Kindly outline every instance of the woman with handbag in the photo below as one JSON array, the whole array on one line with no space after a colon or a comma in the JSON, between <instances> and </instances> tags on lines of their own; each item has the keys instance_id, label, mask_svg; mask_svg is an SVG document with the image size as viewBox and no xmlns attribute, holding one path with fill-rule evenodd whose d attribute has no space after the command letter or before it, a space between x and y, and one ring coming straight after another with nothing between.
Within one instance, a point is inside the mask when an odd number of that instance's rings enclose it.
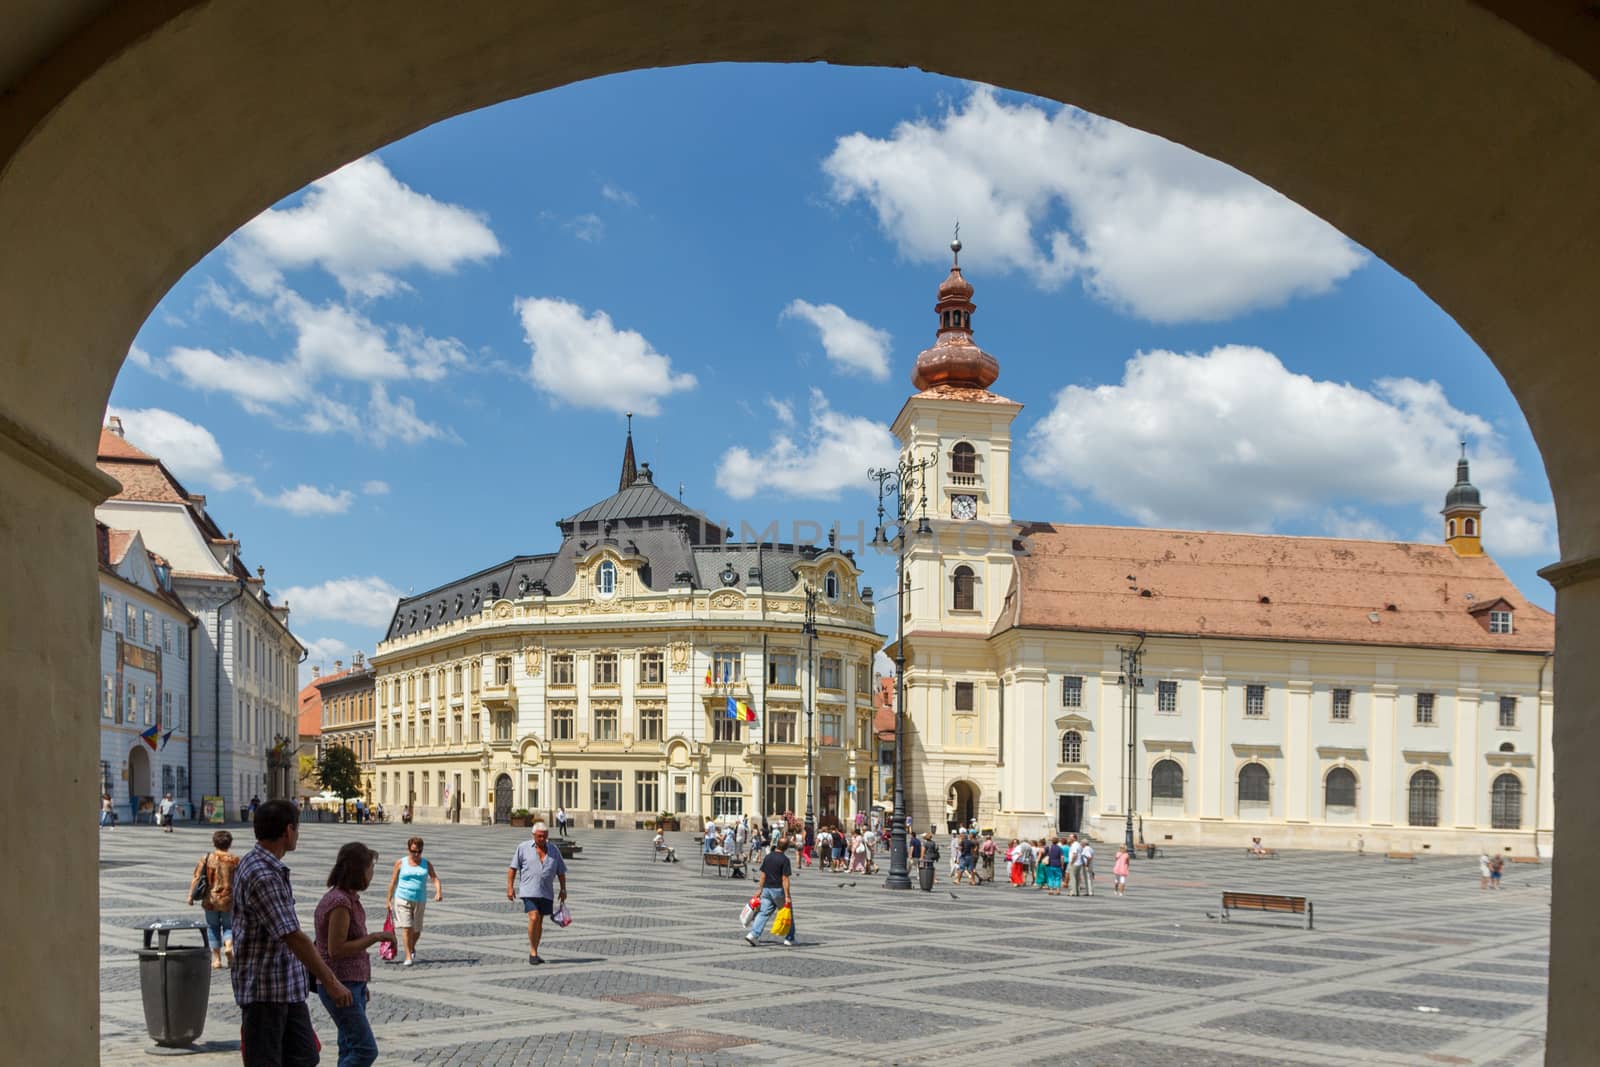
<instances>
[{"instance_id":1,"label":"woman with handbag","mask_svg":"<svg viewBox=\"0 0 1600 1067\"><path fill-rule=\"evenodd\" d=\"M198 862L191 878L187 900L190 905L201 904L205 914L207 942L212 956L212 969L221 969L225 951L228 966L233 967L232 911L233 899L232 890L234 875L241 859L231 853L232 834L225 830L218 830L212 836L214 850Z\"/></svg>"},{"instance_id":2,"label":"woman with handbag","mask_svg":"<svg viewBox=\"0 0 1600 1067\"><path fill-rule=\"evenodd\" d=\"M371 885L378 853L357 841L342 846L327 880L328 890L316 907L314 921L316 948L336 978L352 993L349 1007L339 1007L330 995L319 989L319 997L338 1029L339 1067L369 1067L378 1059L378 1048L366 1014L371 968L368 950L374 944L393 944L396 936L392 929L369 935L360 893Z\"/></svg>"}]
</instances>

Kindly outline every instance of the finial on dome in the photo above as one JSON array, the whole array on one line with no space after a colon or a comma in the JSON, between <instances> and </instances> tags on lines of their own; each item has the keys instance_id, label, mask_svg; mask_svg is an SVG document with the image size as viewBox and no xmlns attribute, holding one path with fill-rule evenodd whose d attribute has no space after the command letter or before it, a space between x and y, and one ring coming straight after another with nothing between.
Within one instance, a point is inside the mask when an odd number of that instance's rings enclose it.
<instances>
[{"instance_id":1,"label":"finial on dome","mask_svg":"<svg viewBox=\"0 0 1600 1067\"><path fill-rule=\"evenodd\" d=\"M950 248L953 256L953 266L959 267L959 254L963 247L959 237L960 225L958 220L955 224L953 239L950 244Z\"/></svg>"}]
</instances>

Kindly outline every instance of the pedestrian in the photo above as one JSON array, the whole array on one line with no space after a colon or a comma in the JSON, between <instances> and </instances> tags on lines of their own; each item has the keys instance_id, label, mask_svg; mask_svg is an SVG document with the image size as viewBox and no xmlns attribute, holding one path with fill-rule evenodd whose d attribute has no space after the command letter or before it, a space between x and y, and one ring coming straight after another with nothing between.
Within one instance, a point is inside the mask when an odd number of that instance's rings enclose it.
<instances>
[{"instance_id":1,"label":"pedestrian","mask_svg":"<svg viewBox=\"0 0 1600 1067\"><path fill-rule=\"evenodd\" d=\"M206 923L206 940L211 952L213 970L221 969L225 955L228 966L232 968L234 960L232 912L233 904L233 885L240 859L229 851L233 840L232 834L226 830L218 830L212 834L213 850L198 862L189 884L187 899L189 904L201 903ZM193 897L201 875L205 877L206 891L198 901Z\"/></svg>"},{"instance_id":2,"label":"pedestrian","mask_svg":"<svg viewBox=\"0 0 1600 1067\"><path fill-rule=\"evenodd\" d=\"M371 885L378 853L358 841L342 845L327 880L328 890L316 907L314 917L315 945L327 966L352 995L349 1006L339 1006L325 989L318 988L319 997L338 1030L338 1067L370 1067L378 1059L378 1047L367 1016L371 967L368 951L373 944L395 942L395 931L368 932L360 893Z\"/></svg>"},{"instance_id":3,"label":"pedestrian","mask_svg":"<svg viewBox=\"0 0 1600 1067\"><path fill-rule=\"evenodd\" d=\"M261 804L260 797L253 794L248 806L248 813L250 819L253 825L255 816Z\"/></svg>"},{"instance_id":4,"label":"pedestrian","mask_svg":"<svg viewBox=\"0 0 1600 1067\"><path fill-rule=\"evenodd\" d=\"M558 834L563 838L567 838L567 829L568 817L563 806L559 806L555 817L556 821Z\"/></svg>"},{"instance_id":5,"label":"pedestrian","mask_svg":"<svg viewBox=\"0 0 1600 1067\"><path fill-rule=\"evenodd\" d=\"M364 823L367 818L367 806L363 798L357 798L355 805L356 820L358 825Z\"/></svg>"},{"instance_id":6,"label":"pedestrian","mask_svg":"<svg viewBox=\"0 0 1600 1067\"><path fill-rule=\"evenodd\" d=\"M1082 864L1082 852L1083 846L1075 834L1070 834L1068 838L1067 864L1072 884L1071 895L1076 896L1084 895L1084 878Z\"/></svg>"},{"instance_id":7,"label":"pedestrian","mask_svg":"<svg viewBox=\"0 0 1600 1067\"><path fill-rule=\"evenodd\" d=\"M837 872L844 872L846 868L846 856L848 848L848 841L847 834L842 824L835 824L832 841L833 849L833 869Z\"/></svg>"},{"instance_id":8,"label":"pedestrian","mask_svg":"<svg viewBox=\"0 0 1600 1067\"><path fill-rule=\"evenodd\" d=\"M992 833L983 838L978 850L983 874L983 880L993 883L995 876L995 864L997 847Z\"/></svg>"},{"instance_id":9,"label":"pedestrian","mask_svg":"<svg viewBox=\"0 0 1600 1067\"><path fill-rule=\"evenodd\" d=\"M1480 883L1480 889L1485 890L1489 889L1492 870L1491 861L1486 851L1480 855L1479 863Z\"/></svg>"},{"instance_id":10,"label":"pedestrian","mask_svg":"<svg viewBox=\"0 0 1600 1067\"><path fill-rule=\"evenodd\" d=\"M790 926L783 936L783 944L791 948L795 945L797 934L793 919L790 878L793 871L787 853L790 844L787 838L781 838L776 845L774 850L763 859L756 891L760 899L759 909L745 938L751 946L756 946L767 928L768 922L780 906L790 908Z\"/></svg>"},{"instance_id":11,"label":"pedestrian","mask_svg":"<svg viewBox=\"0 0 1600 1067\"><path fill-rule=\"evenodd\" d=\"M803 830L802 867L809 867L813 861L816 837L814 827L808 823Z\"/></svg>"},{"instance_id":12,"label":"pedestrian","mask_svg":"<svg viewBox=\"0 0 1600 1067\"><path fill-rule=\"evenodd\" d=\"M959 843L959 850L960 856L957 875L955 880L958 884L964 878L970 878L971 884L977 885L979 880L977 871L978 845L973 835L964 832L961 836Z\"/></svg>"},{"instance_id":13,"label":"pedestrian","mask_svg":"<svg viewBox=\"0 0 1600 1067\"><path fill-rule=\"evenodd\" d=\"M396 861L386 892L386 907L393 909L396 931L403 931L401 941L405 955L403 966L413 966L416 945L423 927L427 885L430 880L434 886L434 902L442 901L442 882L434 865L422 856L424 842L421 837L413 836L407 840L407 855Z\"/></svg>"},{"instance_id":14,"label":"pedestrian","mask_svg":"<svg viewBox=\"0 0 1600 1067\"><path fill-rule=\"evenodd\" d=\"M1075 890L1081 883L1083 895L1092 897L1094 875L1092 865L1094 854L1091 842L1086 839L1081 842L1079 857L1079 865L1076 876Z\"/></svg>"},{"instance_id":15,"label":"pedestrian","mask_svg":"<svg viewBox=\"0 0 1600 1067\"><path fill-rule=\"evenodd\" d=\"M158 823L167 834L173 832L172 827L175 802L171 792L166 792L158 805L157 818Z\"/></svg>"},{"instance_id":16,"label":"pedestrian","mask_svg":"<svg viewBox=\"0 0 1600 1067\"><path fill-rule=\"evenodd\" d=\"M1046 854L1044 867L1046 876L1046 887L1047 895L1060 896L1062 892L1064 853L1058 837L1052 839L1046 850Z\"/></svg>"},{"instance_id":17,"label":"pedestrian","mask_svg":"<svg viewBox=\"0 0 1600 1067\"><path fill-rule=\"evenodd\" d=\"M1125 895L1125 888L1130 865L1131 856L1126 846L1119 846L1113 869L1115 895L1120 896Z\"/></svg>"},{"instance_id":18,"label":"pedestrian","mask_svg":"<svg viewBox=\"0 0 1600 1067\"><path fill-rule=\"evenodd\" d=\"M541 821L532 825L531 840L519 843L508 868L506 894L508 900L521 899L528 921L529 965L540 965L545 961L539 954L543 919L553 914L558 903L563 904L567 898L567 867L559 850L548 847L548 826Z\"/></svg>"},{"instance_id":19,"label":"pedestrian","mask_svg":"<svg viewBox=\"0 0 1600 1067\"><path fill-rule=\"evenodd\" d=\"M832 861L832 835L827 827L820 827L816 835L816 852L819 869L825 871L831 869Z\"/></svg>"},{"instance_id":20,"label":"pedestrian","mask_svg":"<svg viewBox=\"0 0 1600 1067\"><path fill-rule=\"evenodd\" d=\"M1034 869L1034 886L1036 890L1041 889L1048 890L1048 866L1046 862L1048 847L1048 842L1042 837L1036 841L1034 845L1035 860Z\"/></svg>"},{"instance_id":21,"label":"pedestrian","mask_svg":"<svg viewBox=\"0 0 1600 1067\"><path fill-rule=\"evenodd\" d=\"M1498 890L1501 888L1501 882L1504 866L1504 858L1499 854L1495 854L1491 859L1491 882L1490 880L1491 889Z\"/></svg>"},{"instance_id":22,"label":"pedestrian","mask_svg":"<svg viewBox=\"0 0 1600 1067\"><path fill-rule=\"evenodd\" d=\"M99 825L102 831L113 831L115 827L116 815L111 793L104 793L102 797L100 811Z\"/></svg>"},{"instance_id":23,"label":"pedestrian","mask_svg":"<svg viewBox=\"0 0 1600 1067\"><path fill-rule=\"evenodd\" d=\"M1012 838L1008 845L1005 858L1009 866L1009 881L1015 887L1019 887L1023 884L1022 880L1024 867L1022 857L1022 844L1018 839Z\"/></svg>"},{"instance_id":24,"label":"pedestrian","mask_svg":"<svg viewBox=\"0 0 1600 1067\"><path fill-rule=\"evenodd\" d=\"M245 1067L314 1067L319 1061L317 1040L306 1003L309 990L308 970L337 1008L353 1004L352 994L329 968L312 941L300 928L288 869L282 858L298 846L298 811L290 801L277 799L258 805L253 823L256 846L240 861L232 883L235 962L232 974L233 995L242 1012L241 1053Z\"/></svg>"}]
</instances>

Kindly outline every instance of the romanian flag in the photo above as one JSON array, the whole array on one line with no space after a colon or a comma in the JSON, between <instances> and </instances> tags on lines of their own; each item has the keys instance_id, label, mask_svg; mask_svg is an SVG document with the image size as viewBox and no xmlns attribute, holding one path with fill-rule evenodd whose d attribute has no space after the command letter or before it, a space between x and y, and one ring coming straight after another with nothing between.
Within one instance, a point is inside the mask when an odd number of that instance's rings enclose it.
<instances>
[{"instance_id":1,"label":"romanian flag","mask_svg":"<svg viewBox=\"0 0 1600 1067\"><path fill-rule=\"evenodd\" d=\"M714 685L712 667L708 665L704 681L704 686L710 688Z\"/></svg>"},{"instance_id":2,"label":"romanian flag","mask_svg":"<svg viewBox=\"0 0 1600 1067\"><path fill-rule=\"evenodd\" d=\"M727 716L731 719L743 722L754 722L756 717L754 712L746 702L734 698L730 696L727 700Z\"/></svg>"},{"instance_id":3,"label":"romanian flag","mask_svg":"<svg viewBox=\"0 0 1600 1067\"><path fill-rule=\"evenodd\" d=\"M140 733L140 737L150 748L153 751L158 749L158 743L159 725L153 725Z\"/></svg>"}]
</instances>

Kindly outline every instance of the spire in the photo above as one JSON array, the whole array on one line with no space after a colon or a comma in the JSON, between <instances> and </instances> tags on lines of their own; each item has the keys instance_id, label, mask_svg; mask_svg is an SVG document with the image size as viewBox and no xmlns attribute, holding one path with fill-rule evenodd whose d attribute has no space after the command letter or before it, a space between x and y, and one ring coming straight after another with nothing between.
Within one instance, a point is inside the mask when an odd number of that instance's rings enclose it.
<instances>
[{"instance_id":1,"label":"spire","mask_svg":"<svg viewBox=\"0 0 1600 1067\"><path fill-rule=\"evenodd\" d=\"M1447 493L1442 514L1445 520L1445 541L1460 556L1483 556L1481 542L1481 516L1484 509L1479 491L1470 481L1469 462L1466 453L1466 442L1462 441L1462 455L1457 461L1456 482Z\"/></svg>"},{"instance_id":2,"label":"spire","mask_svg":"<svg viewBox=\"0 0 1600 1067\"><path fill-rule=\"evenodd\" d=\"M633 484L638 477L631 431L632 411L626 413L628 429L619 483L619 491L627 488Z\"/></svg>"},{"instance_id":3,"label":"spire","mask_svg":"<svg viewBox=\"0 0 1600 1067\"><path fill-rule=\"evenodd\" d=\"M962 249L958 224L956 238L951 242L952 262L949 274L939 287L935 309L939 317L936 344L918 356L912 377L913 384L919 391L941 385L986 390L999 376L999 365L997 359L976 346L972 339L973 287L963 276L959 263L959 254Z\"/></svg>"}]
</instances>

